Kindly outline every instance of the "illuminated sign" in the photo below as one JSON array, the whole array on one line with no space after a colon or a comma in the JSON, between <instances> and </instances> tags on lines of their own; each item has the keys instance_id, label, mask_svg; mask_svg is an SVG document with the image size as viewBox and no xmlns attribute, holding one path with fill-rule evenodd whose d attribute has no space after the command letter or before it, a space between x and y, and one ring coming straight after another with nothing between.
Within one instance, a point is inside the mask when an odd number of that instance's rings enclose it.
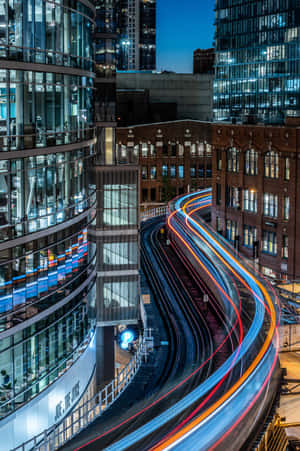
<instances>
[{"instance_id":1,"label":"illuminated sign","mask_svg":"<svg viewBox=\"0 0 300 451\"><path fill-rule=\"evenodd\" d=\"M122 349L127 349L129 344L133 342L135 338L135 336L134 332L128 329L126 329L121 333L120 338L120 345Z\"/></svg>"}]
</instances>

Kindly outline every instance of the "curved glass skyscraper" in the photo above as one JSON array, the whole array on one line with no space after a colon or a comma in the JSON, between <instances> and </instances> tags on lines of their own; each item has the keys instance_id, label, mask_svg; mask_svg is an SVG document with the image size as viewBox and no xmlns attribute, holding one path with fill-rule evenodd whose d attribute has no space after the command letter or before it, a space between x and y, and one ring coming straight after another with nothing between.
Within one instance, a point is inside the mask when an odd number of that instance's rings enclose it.
<instances>
[{"instance_id":1,"label":"curved glass skyscraper","mask_svg":"<svg viewBox=\"0 0 300 451\"><path fill-rule=\"evenodd\" d=\"M95 138L93 107L93 55L92 31L95 18L95 8L93 2L86 0L0 0L0 421L1 435L17 428L14 412L19 409L19 417L28 423L26 432L15 431L12 446L56 422L77 402L84 391L94 371L94 365L91 358L82 373L78 366L86 357L93 338L95 297L95 246L88 241L87 226L95 220L95 189L89 185L87 170L94 156ZM31 406L31 416L36 406L40 416L37 424L29 426L26 406ZM66 379L73 370L72 384ZM46 398L44 410L38 402Z\"/></svg>"},{"instance_id":2,"label":"curved glass skyscraper","mask_svg":"<svg viewBox=\"0 0 300 451\"><path fill-rule=\"evenodd\" d=\"M216 67L214 87L214 114L215 120L220 121L236 119L247 121L252 115L252 119L269 123L282 123L286 116L299 116L300 110L300 61L299 57L300 25L300 5L298 0L217 0L216 9L216 36L215 40L216 54Z\"/></svg>"}]
</instances>

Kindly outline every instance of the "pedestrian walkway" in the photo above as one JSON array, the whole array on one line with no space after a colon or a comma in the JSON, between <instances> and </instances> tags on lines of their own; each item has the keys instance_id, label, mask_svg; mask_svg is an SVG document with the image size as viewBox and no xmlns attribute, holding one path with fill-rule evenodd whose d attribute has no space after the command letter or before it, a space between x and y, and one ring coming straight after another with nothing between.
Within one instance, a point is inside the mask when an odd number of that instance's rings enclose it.
<instances>
[{"instance_id":1,"label":"pedestrian walkway","mask_svg":"<svg viewBox=\"0 0 300 451\"><path fill-rule=\"evenodd\" d=\"M132 354L129 352L120 348L120 347L116 342L115 345L115 376L117 376L123 369L128 364L132 357Z\"/></svg>"}]
</instances>

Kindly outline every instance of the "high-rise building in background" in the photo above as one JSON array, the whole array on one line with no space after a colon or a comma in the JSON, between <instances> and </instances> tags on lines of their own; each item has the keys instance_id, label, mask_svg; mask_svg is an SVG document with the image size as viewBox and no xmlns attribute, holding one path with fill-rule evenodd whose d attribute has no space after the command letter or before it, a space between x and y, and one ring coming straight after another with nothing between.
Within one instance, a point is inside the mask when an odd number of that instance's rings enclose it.
<instances>
[{"instance_id":1,"label":"high-rise building in background","mask_svg":"<svg viewBox=\"0 0 300 451\"><path fill-rule=\"evenodd\" d=\"M298 116L300 112L300 96L299 92L300 82L299 44L300 36L300 5L298 0L255 1L251 0L217 0L216 9L216 33L215 37L216 59L216 66L214 90L214 116L216 121L239 120L247 122L283 123L286 116Z\"/></svg>"},{"instance_id":2,"label":"high-rise building in background","mask_svg":"<svg viewBox=\"0 0 300 451\"><path fill-rule=\"evenodd\" d=\"M193 53L193 73L196 74L213 74L214 72L214 67L215 53L214 48L211 48L207 49L196 49Z\"/></svg>"},{"instance_id":3,"label":"high-rise building in background","mask_svg":"<svg viewBox=\"0 0 300 451\"><path fill-rule=\"evenodd\" d=\"M106 381L110 381L114 376L114 347L115 325L137 323L139 316L139 239L138 230L139 226L138 155L134 154L133 145L130 152L124 157L116 152L115 137L116 120L115 115L115 102L116 80L115 74L116 48L116 0L97 0L96 4L97 16L97 26L95 31L96 53L95 108L97 144L97 156L95 160L96 164L91 174L97 193L97 217L96 224L90 227L90 232L93 239L97 244L97 366L97 385L101 386Z\"/></svg>"},{"instance_id":4,"label":"high-rise building in background","mask_svg":"<svg viewBox=\"0 0 300 451\"><path fill-rule=\"evenodd\" d=\"M118 33L117 50L117 69L121 71L134 70L156 70L156 0L117 0L117 29Z\"/></svg>"},{"instance_id":5,"label":"high-rise building in background","mask_svg":"<svg viewBox=\"0 0 300 451\"><path fill-rule=\"evenodd\" d=\"M87 176L88 167L95 154L95 135L93 109L94 52L91 32L96 11L90 2L75 0L62 5L49 1L0 0L0 272L0 435L5 438L6 449L12 448L62 419L81 397L89 383L95 368L94 328L95 324L95 266L96 248L88 241L88 226L94 221L96 193Z\"/></svg>"}]
</instances>

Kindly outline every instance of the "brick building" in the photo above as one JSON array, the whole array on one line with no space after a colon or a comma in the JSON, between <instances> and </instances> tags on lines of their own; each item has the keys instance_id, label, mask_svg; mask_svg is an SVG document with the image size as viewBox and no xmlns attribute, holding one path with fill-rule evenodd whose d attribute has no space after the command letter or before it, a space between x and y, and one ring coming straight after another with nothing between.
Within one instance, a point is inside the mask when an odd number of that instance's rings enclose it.
<instances>
[{"instance_id":1,"label":"brick building","mask_svg":"<svg viewBox=\"0 0 300 451\"><path fill-rule=\"evenodd\" d=\"M212 167L211 162L211 123L187 120L134 126L130 127L117 128L116 139L118 158L121 164L123 159L128 158L128 154L132 153L133 159L138 157L140 169L140 198L142 204L165 202L176 195L200 188L211 186Z\"/></svg>"},{"instance_id":2,"label":"brick building","mask_svg":"<svg viewBox=\"0 0 300 451\"><path fill-rule=\"evenodd\" d=\"M205 187L212 186L213 192L212 225L242 253L252 261L257 263L264 274L278 278L293 280L300 279L300 184L296 182L300 177L300 128L291 118L286 126L238 125L192 121L177 121L118 128L116 133L117 157L120 163L131 154L132 161L138 158L140 169L140 197L142 205L163 202L179 194Z\"/></svg>"},{"instance_id":3,"label":"brick building","mask_svg":"<svg viewBox=\"0 0 300 451\"><path fill-rule=\"evenodd\" d=\"M264 126L212 124L213 170L213 197L212 220L213 226L225 236L243 253L251 259L257 258L262 272L267 275L291 280L300 279L300 201L300 184L296 182L300 179L300 128L289 126Z\"/></svg>"}]
</instances>

